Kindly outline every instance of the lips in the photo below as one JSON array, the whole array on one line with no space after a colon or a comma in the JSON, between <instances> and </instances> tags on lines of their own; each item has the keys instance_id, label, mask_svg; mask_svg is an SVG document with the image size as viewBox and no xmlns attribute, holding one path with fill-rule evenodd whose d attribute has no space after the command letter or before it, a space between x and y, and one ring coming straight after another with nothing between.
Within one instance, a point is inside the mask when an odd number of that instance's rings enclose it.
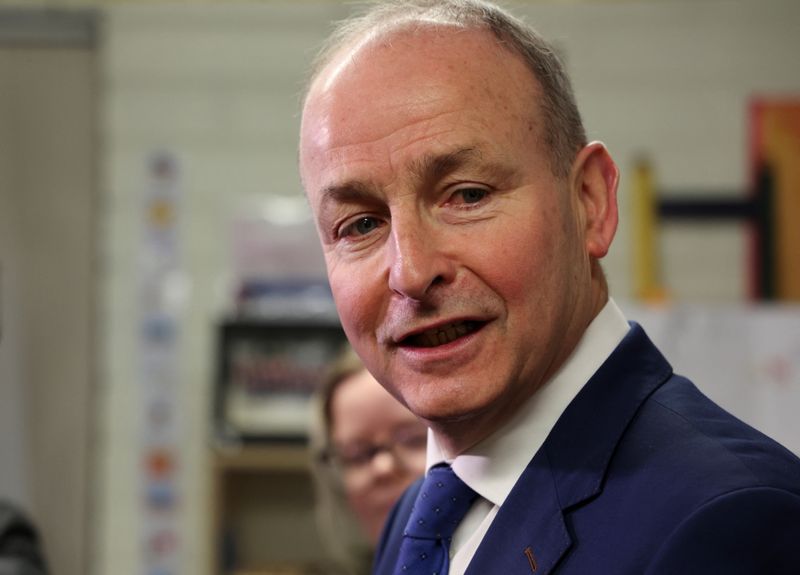
<instances>
[{"instance_id":1,"label":"lips","mask_svg":"<svg viewBox=\"0 0 800 575\"><path fill-rule=\"evenodd\" d=\"M412 347L434 347L447 344L459 338L476 331L484 324L481 322L468 320L466 321L460 321L442 325L407 337L401 341L401 345Z\"/></svg>"}]
</instances>

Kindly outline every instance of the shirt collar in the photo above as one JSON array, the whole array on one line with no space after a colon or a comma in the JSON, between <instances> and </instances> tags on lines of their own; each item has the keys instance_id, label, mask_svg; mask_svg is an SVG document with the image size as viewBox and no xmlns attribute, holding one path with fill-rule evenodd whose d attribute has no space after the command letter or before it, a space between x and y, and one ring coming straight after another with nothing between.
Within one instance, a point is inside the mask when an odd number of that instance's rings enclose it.
<instances>
[{"instance_id":1,"label":"shirt collar","mask_svg":"<svg viewBox=\"0 0 800 575\"><path fill-rule=\"evenodd\" d=\"M610 355L627 333L629 326L624 315L610 297L606 304L587 328L572 354L551 380L535 393L507 423L488 438L464 453L449 461L457 475L483 498L498 506L502 504L530 461L542 445L561 414L595 372ZM428 431L427 468L447 460L432 430Z\"/></svg>"}]
</instances>

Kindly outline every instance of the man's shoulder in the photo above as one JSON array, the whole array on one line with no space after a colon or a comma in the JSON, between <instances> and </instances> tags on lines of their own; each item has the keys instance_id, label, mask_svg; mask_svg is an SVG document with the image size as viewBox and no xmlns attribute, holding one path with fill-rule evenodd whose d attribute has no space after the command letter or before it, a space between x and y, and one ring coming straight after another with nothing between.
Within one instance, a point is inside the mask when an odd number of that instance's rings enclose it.
<instances>
[{"instance_id":1,"label":"man's shoulder","mask_svg":"<svg viewBox=\"0 0 800 575\"><path fill-rule=\"evenodd\" d=\"M800 559L800 548L795 544L800 538L800 459L780 444L728 412L703 394L684 377L673 376L651 396L642 408L639 430L634 430L630 437L652 438L656 431L661 438L651 444L652 455L645 466L648 470L643 481L649 491L648 521L642 521L642 531L661 534L653 539L661 542L653 551L646 573L710 573L715 572L796 574ZM633 450L641 452L641 443Z\"/></svg>"},{"instance_id":2,"label":"man's shoulder","mask_svg":"<svg viewBox=\"0 0 800 575\"><path fill-rule=\"evenodd\" d=\"M609 480L613 482L621 469L636 470L629 478L649 487L658 487L661 493L680 493L679 498L694 498L696 504L719 495L737 490L761 487L777 488L800 496L800 459L786 448L725 410L698 390L696 386L684 377L673 375L646 400L620 442L609 469Z\"/></svg>"},{"instance_id":3,"label":"man's shoulder","mask_svg":"<svg viewBox=\"0 0 800 575\"><path fill-rule=\"evenodd\" d=\"M682 519L663 540L648 565L646 574L683 573L768 573L777 575L797 573L800 566L800 549L797 544L800 539L800 494L779 488L761 486L737 489L710 499Z\"/></svg>"},{"instance_id":4,"label":"man's shoulder","mask_svg":"<svg viewBox=\"0 0 800 575\"><path fill-rule=\"evenodd\" d=\"M581 573L593 558L601 556L625 572L656 573L704 573L721 572L750 573L788 573L786 566L799 564L800 556L784 537L800 537L800 459L773 440L728 413L681 376L672 375L643 402L616 445L595 498L567 511L577 547L564 561L564 573ZM777 525L780 533L773 537L764 525Z\"/></svg>"},{"instance_id":5,"label":"man's shoulder","mask_svg":"<svg viewBox=\"0 0 800 575\"><path fill-rule=\"evenodd\" d=\"M661 435L660 444L665 452L661 454L671 463L682 463L685 469L702 469L708 482L717 478L727 484L734 480L745 486L771 486L790 490L800 494L800 458L774 440L733 415L702 393L694 384L684 377L674 375L643 404L638 422L642 430L635 430L630 436L635 437L639 431L651 440L655 434Z\"/></svg>"}]
</instances>

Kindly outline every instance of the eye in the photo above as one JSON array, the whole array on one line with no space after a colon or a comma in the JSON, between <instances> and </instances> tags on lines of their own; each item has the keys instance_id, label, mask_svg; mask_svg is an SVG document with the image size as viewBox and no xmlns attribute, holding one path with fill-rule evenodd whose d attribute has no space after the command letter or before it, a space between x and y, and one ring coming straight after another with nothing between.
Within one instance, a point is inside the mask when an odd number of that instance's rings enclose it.
<instances>
[{"instance_id":1,"label":"eye","mask_svg":"<svg viewBox=\"0 0 800 575\"><path fill-rule=\"evenodd\" d=\"M360 445L345 447L341 449L333 449L333 460L337 462L344 468L353 468L366 466L372 461L377 454L380 448L369 445Z\"/></svg>"},{"instance_id":2,"label":"eye","mask_svg":"<svg viewBox=\"0 0 800 575\"><path fill-rule=\"evenodd\" d=\"M351 221L340 228L338 234L339 237L363 236L370 234L381 226L382 222L377 218L369 216L361 216L356 219Z\"/></svg>"},{"instance_id":3,"label":"eye","mask_svg":"<svg viewBox=\"0 0 800 575\"><path fill-rule=\"evenodd\" d=\"M465 187L457 189L451 198L451 202L458 204L463 204L470 205L479 203L484 200L489 193L488 189L472 186L474 187Z\"/></svg>"},{"instance_id":4,"label":"eye","mask_svg":"<svg viewBox=\"0 0 800 575\"><path fill-rule=\"evenodd\" d=\"M362 235L366 235L378 227L378 222L373 218L365 217L360 219L353 225L353 229L358 233Z\"/></svg>"}]
</instances>

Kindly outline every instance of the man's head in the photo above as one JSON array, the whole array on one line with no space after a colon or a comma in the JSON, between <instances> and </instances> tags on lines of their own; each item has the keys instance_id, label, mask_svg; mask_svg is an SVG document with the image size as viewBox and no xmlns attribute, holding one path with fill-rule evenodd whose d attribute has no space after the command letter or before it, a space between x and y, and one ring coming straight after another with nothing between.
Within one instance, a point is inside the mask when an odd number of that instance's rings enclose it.
<instances>
[{"instance_id":1,"label":"man's head","mask_svg":"<svg viewBox=\"0 0 800 575\"><path fill-rule=\"evenodd\" d=\"M455 19L447 7L461 2L430 2L426 13L414 2L409 9L386 8L352 26L327 53L310 87L304 107L300 151L301 176L315 216L340 317L351 343L378 380L435 430L447 450L458 453L493 432L562 365L607 297L605 283L596 260L606 254L616 228L616 168L602 145L586 143L565 74L547 45L532 32L527 33L547 64L535 65L509 36L496 31L520 26L494 9L469 1L469 18Z\"/></svg>"},{"instance_id":2,"label":"man's head","mask_svg":"<svg viewBox=\"0 0 800 575\"><path fill-rule=\"evenodd\" d=\"M375 4L372 9L359 16L343 22L331 35L314 62L312 81L342 52L382 36L387 37L400 30L421 30L428 26L449 26L465 29L484 29L492 33L498 41L523 58L525 64L541 85L540 100L534 104L542 109L543 133L554 171L563 176L568 174L576 152L587 143L583 125L568 76L552 47L534 30L496 5L480 0L398 0Z\"/></svg>"}]
</instances>

